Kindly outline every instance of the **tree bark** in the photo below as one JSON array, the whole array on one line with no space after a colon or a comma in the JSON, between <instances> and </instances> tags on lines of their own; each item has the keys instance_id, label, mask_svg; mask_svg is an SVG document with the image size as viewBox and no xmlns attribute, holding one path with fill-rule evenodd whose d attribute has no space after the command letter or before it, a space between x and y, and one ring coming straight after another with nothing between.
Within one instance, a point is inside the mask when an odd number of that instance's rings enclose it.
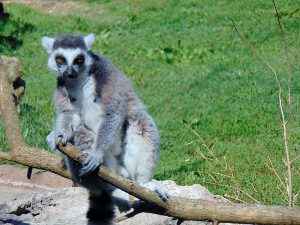
<instances>
[{"instance_id":1,"label":"tree bark","mask_svg":"<svg viewBox=\"0 0 300 225\"><path fill-rule=\"evenodd\" d=\"M136 210L140 211L144 211L162 214L179 218L186 220L208 220L221 222L244 223L271 224L300 224L300 208L291 208L280 206L269 206L218 202L214 202L203 200L193 200L184 198L172 197L166 202L162 201L155 192L140 186L134 182L127 179L121 176L102 165L99 167L99 177L109 183L146 202L142 203ZM17 112L12 99L9 85L1 56L0 57L0 108L4 127L7 138L10 151L9 153L0 152L0 158L36 168L47 170L70 179L70 174L63 166L62 160L58 157L42 149L28 147L22 137ZM59 150L69 157L77 161L82 162L86 159L77 148L69 144L65 147L60 145Z\"/></svg>"}]
</instances>

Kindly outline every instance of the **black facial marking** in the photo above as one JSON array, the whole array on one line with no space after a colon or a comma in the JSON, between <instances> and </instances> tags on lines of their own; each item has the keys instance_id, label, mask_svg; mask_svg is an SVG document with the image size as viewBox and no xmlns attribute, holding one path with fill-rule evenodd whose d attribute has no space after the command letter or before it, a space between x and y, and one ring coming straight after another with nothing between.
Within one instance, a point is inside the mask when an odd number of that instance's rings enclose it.
<instances>
[{"instance_id":1,"label":"black facial marking","mask_svg":"<svg viewBox=\"0 0 300 225\"><path fill-rule=\"evenodd\" d=\"M74 79L78 77L78 73L77 72L73 67L74 66L68 66L66 70L63 72L63 76L67 78Z\"/></svg>"},{"instance_id":2,"label":"black facial marking","mask_svg":"<svg viewBox=\"0 0 300 225\"><path fill-rule=\"evenodd\" d=\"M79 66L83 65L85 60L85 59L84 55L78 55L75 59L73 63Z\"/></svg>"},{"instance_id":3,"label":"black facial marking","mask_svg":"<svg viewBox=\"0 0 300 225\"><path fill-rule=\"evenodd\" d=\"M57 80L57 87L62 86L66 85L65 84L65 79L62 77L58 77Z\"/></svg>"}]
</instances>

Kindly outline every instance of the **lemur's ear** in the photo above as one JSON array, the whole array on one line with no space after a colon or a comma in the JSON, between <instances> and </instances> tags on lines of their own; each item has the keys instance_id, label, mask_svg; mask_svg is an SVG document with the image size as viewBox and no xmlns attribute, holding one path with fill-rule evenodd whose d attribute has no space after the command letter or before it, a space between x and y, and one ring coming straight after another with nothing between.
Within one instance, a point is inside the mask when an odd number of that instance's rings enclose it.
<instances>
[{"instance_id":1,"label":"lemur's ear","mask_svg":"<svg viewBox=\"0 0 300 225\"><path fill-rule=\"evenodd\" d=\"M90 33L90 34L84 37L84 41L88 50L91 50L92 44L94 43L95 39L95 35L92 33Z\"/></svg>"},{"instance_id":2,"label":"lemur's ear","mask_svg":"<svg viewBox=\"0 0 300 225\"><path fill-rule=\"evenodd\" d=\"M43 38L42 36L41 42L43 47L46 51L46 52L50 54L52 50L54 41L54 38L50 38L45 36Z\"/></svg>"}]
</instances>

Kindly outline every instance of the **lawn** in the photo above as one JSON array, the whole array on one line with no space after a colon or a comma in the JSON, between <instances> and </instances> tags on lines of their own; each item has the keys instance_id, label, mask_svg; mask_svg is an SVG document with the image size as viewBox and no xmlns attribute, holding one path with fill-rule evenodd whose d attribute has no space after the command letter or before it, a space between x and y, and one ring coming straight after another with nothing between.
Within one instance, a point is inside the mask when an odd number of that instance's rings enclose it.
<instances>
[{"instance_id":1,"label":"lawn","mask_svg":"<svg viewBox=\"0 0 300 225\"><path fill-rule=\"evenodd\" d=\"M45 138L52 127L55 114L52 102L52 93L56 83L55 78L47 69L47 56L40 44L40 38L44 35L52 36L71 33L86 35L91 32L96 33L97 39L93 51L105 55L129 77L138 93L156 122L161 136L161 159L155 175L156 180L171 179L182 185L202 184L212 192L242 202L287 205L287 195L284 186L271 168L270 159L283 184L285 179L283 131L278 103L278 88L273 75L268 69L239 38L227 17L232 18L246 37L271 64L277 71L283 90L283 101L286 115L291 159L296 158L300 153L300 64L300 9L296 0L277 0L281 20L284 24L289 46L289 54L292 67L292 106L287 106L287 72L282 39L273 6L271 1L188 0L184 1L168 0L159 1L151 0L134 0L112 1L94 1L76 2L87 6L82 12L75 10L66 15L51 14L19 4L10 4L5 8L11 15L9 22L0 24L0 35L11 35L17 39L16 45L0 42L0 53L20 58L25 68L24 77L27 83L26 94L22 101L20 118L24 137L29 145L46 148ZM296 205L300 206L300 159L292 164L293 191ZM0 148L7 150L3 129L0 128Z\"/></svg>"}]
</instances>

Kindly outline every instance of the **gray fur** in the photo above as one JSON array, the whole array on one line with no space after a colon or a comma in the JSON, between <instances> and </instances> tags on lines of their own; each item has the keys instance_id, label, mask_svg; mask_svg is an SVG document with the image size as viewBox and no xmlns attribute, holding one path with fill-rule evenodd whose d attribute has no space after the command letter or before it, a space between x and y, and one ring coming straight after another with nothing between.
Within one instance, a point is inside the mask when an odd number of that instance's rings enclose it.
<instances>
[{"instance_id":1,"label":"gray fur","mask_svg":"<svg viewBox=\"0 0 300 225\"><path fill-rule=\"evenodd\" d=\"M59 36L57 37L56 37L53 45L53 49L64 48L78 48L87 49L83 38L79 36Z\"/></svg>"},{"instance_id":2,"label":"gray fur","mask_svg":"<svg viewBox=\"0 0 300 225\"><path fill-rule=\"evenodd\" d=\"M74 144L87 156L87 160L81 165L67 158L67 166L70 170L74 180L81 185L89 189L91 194L99 194L104 190L110 193L111 197L121 210L128 210L130 207L128 194L96 179L98 165L103 164L124 176L135 181L144 186L156 191L160 197L165 200L169 197L160 187L152 182L154 171L159 158L160 145L158 132L154 122L137 96L128 79L105 57L96 55L89 50L95 38L92 34L85 37L71 36L61 36L55 39L45 38L48 42L42 44L50 55L48 65L50 69L56 73L58 80L58 85L55 91L54 100L57 113L57 119L53 130L47 137L48 146L53 148L60 136L63 143L70 142ZM85 59L84 64L78 66L76 76L69 77L60 68L61 64L55 62L55 58L58 53L65 58L65 67L74 68L71 56L75 58L78 51ZM54 42L51 53L48 51L50 42Z\"/></svg>"}]
</instances>

